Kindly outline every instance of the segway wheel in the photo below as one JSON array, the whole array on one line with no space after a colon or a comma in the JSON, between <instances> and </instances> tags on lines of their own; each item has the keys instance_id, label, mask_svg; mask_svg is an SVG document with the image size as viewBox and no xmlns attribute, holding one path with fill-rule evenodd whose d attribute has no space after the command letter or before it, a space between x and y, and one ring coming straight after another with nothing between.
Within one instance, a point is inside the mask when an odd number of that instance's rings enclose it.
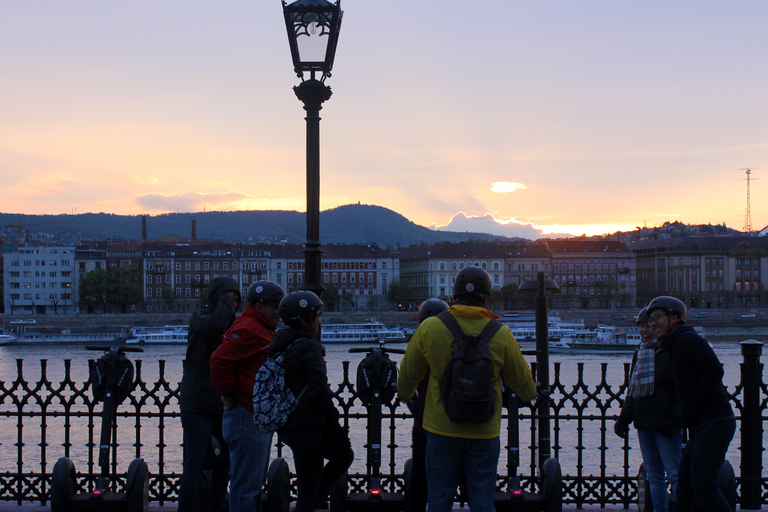
<instances>
[{"instance_id":1,"label":"segway wheel","mask_svg":"<svg viewBox=\"0 0 768 512\"><path fill-rule=\"evenodd\" d=\"M76 485L76 476L73 462L69 458L64 457L59 458L53 469L51 487L51 512L71 512L72 509L70 500L75 493Z\"/></svg>"},{"instance_id":2,"label":"segway wheel","mask_svg":"<svg viewBox=\"0 0 768 512\"><path fill-rule=\"evenodd\" d=\"M639 512L654 512L653 503L650 494L650 488L645 467L644 464L641 464L637 476L637 503Z\"/></svg>"},{"instance_id":3,"label":"segway wheel","mask_svg":"<svg viewBox=\"0 0 768 512\"><path fill-rule=\"evenodd\" d=\"M148 467L144 460L140 458L135 458L129 467L126 488L126 504L127 512L147 512L149 501L149 474Z\"/></svg>"},{"instance_id":4,"label":"segway wheel","mask_svg":"<svg viewBox=\"0 0 768 512\"><path fill-rule=\"evenodd\" d=\"M331 487L329 499L329 512L346 512L347 479L347 475L346 473L338 479L336 483Z\"/></svg>"},{"instance_id":5,"label":"segway wheel","mask_svg":"<svg viewBox=\"0 0 768 512\"><path fill-rule=\"evenodd\" d=\"M287 461L283 458L276 458L269 464L266 486L266 508L268 512L288 512L290 505L290 474Z\"/></svg>"},{"instance_id":6,"label":"segway wheel","mask_svg":"<svg viewBox=\"0 0 768 512\"><path fill-rule=\"evenodd\" d=\"M737 494L735 473L732 466L728 460L724 460L718 472L718 480L720 488L724 495L732 511L736 511Z\"/></svg>"},{"instance_id":7,"label":"segway wheel","mask_svg":"<svg viewBox=\"0 0 768 512\"><path fill-rule=\"evenodd\" d=\"M544 463L542 467L542 472L544 504L544 512L562 512L562 496L563 496L561 467L558 461L554 458L548 458Z\"/></svg>"}]
</instances>

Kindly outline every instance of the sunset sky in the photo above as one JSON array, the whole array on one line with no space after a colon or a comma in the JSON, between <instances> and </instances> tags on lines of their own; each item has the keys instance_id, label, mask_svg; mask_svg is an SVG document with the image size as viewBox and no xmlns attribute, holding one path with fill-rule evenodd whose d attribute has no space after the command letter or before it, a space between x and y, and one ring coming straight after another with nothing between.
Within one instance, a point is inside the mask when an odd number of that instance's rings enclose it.
<instances>
[{"instance_id":1,"label":"sunset sky","mask_svg":"<svg viewBox=\"0 0 768 512\"><path fill-rule=\"evenodd\" d=\"M321 210L358 202L388 207L420 225L533 237L547 233L596 234L676 221L744 227L747 192L745 168L752 168L751 200L753 228L768 226L768 29L768 1L686 1L342 0L344 15L333 75L327 82L334 94L321 111ZM0 212L34 214L101 212L129 214L222 210L305 209L305 110L291 89L300 82L294 74L279 0L84 0L57 2L4 1L0 7Z\"/></svg>"}]
</instances>

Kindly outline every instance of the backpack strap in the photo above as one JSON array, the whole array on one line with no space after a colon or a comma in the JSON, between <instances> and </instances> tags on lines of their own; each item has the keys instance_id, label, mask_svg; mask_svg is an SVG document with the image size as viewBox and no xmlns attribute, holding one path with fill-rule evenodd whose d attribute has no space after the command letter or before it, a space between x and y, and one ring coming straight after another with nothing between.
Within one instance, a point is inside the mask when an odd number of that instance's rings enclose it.
<instances>
[{"instance_id":1,"label":"backpack strap","mask_svg":"<svg viewBox=\"0 0 768 512\"><path fill-rule=\"evenodd\" d=\"M460 340L465 335L454 315L447 310L436 315L450 331L456 341ZM491 318L477 337L479 343L488 343L503 325L498 319Z\"/></svg>"}]
</instances>

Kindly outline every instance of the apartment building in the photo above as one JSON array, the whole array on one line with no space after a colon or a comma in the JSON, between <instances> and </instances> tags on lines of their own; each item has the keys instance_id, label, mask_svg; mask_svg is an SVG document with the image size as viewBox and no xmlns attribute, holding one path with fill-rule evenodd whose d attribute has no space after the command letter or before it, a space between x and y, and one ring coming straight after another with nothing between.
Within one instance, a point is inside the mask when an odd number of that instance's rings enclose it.
<instances>
[{"instance_id":1,"label":"apartment building","mask_svg":"<svg viewBox=\"0 0 768 512\"><path fill-rule=\"evenodd\" d=\"M460 269L469 266L481 267L490 273L493 290L500 290L505 283L504 278L505 255L499 244L488 242L470 242L452 243L447 242L430 245L414 246L404 248L397 252L400 263L400 280L410 291L408 307L417 307L424 300L435 297L446 300L452 297L453 283L455 276Z\"/></svg>"},{"instance_id":2,"label":"apartment building","mask_svg":"<svg viewBox=\"0 0 768 512\"><path fill-rule=\"evenodd\" d=\"M15 252L4 254L4 296L5 310L7 314L57 314L74 312L76 298L73 293L75 262L75 246L35 246L27 245L20 248Z\"/></svg>"},{"instance_id":3,"label":"apartment building","mask_svg":"<svg viewBox=\"0 0 768 512\"><path fill-rule=\"evenodd\" d=\"M552 297L551 301L554 308L603 309L629 307L636 307L636 277L634 253L622 242L597 240L547 240L545 243L551 254L551 266L554 279L560 287L560 292Z\"/></svg>"},{"instance_id":4,"label":"apartment building","mask_svg":"<svg viewBox=\"0 0 768 512\"><path fill-rule=\"evenodd\" d=\"M639 304L646 304L657 295L672 295L682 300L690 308L746 308L762 306L768 299L766 288L768 281L768 237L729 236L725 237L686 237L640 241L631 245L630 249L634 252L638 276L637 289Z\"/></svg>"}]
</instances>

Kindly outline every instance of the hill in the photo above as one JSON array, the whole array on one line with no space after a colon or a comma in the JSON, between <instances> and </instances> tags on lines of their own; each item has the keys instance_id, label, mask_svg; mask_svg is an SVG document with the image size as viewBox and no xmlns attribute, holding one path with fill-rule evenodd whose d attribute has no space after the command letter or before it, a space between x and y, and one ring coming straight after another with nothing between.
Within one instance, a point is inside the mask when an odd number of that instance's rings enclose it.
<instances>
[{"instance_id":1,"label":"hill","mask_svg":"<svg viewBox=\"0 0 768 512\"><path fill-rule=\"evenodd\" d=\"M236 242L276 242L303 243L306 238L306 216L300 211L253 211L174 213L147 216L147 239L153 239L172 234L187 238L192 238L192 220L196 221L196 239L219 239ZM392 248L423 243L428 244L446 241L453 242L472 240L496 240L503 237L482 233L436 231L416 224L396 212L380 206L351 204L324 211L320 215L320 234L322 243L352 244L357 243L376 243L380 246ZM103 213L90 213L74 215L27 215L0 213L0 234L7 241L13 242L18 239L20 231L29 231L27 239L31 241L46 241L70 244L85 240L140 239L142 235L142 215L119 215Z\"/></svg>"}]
</instances>

